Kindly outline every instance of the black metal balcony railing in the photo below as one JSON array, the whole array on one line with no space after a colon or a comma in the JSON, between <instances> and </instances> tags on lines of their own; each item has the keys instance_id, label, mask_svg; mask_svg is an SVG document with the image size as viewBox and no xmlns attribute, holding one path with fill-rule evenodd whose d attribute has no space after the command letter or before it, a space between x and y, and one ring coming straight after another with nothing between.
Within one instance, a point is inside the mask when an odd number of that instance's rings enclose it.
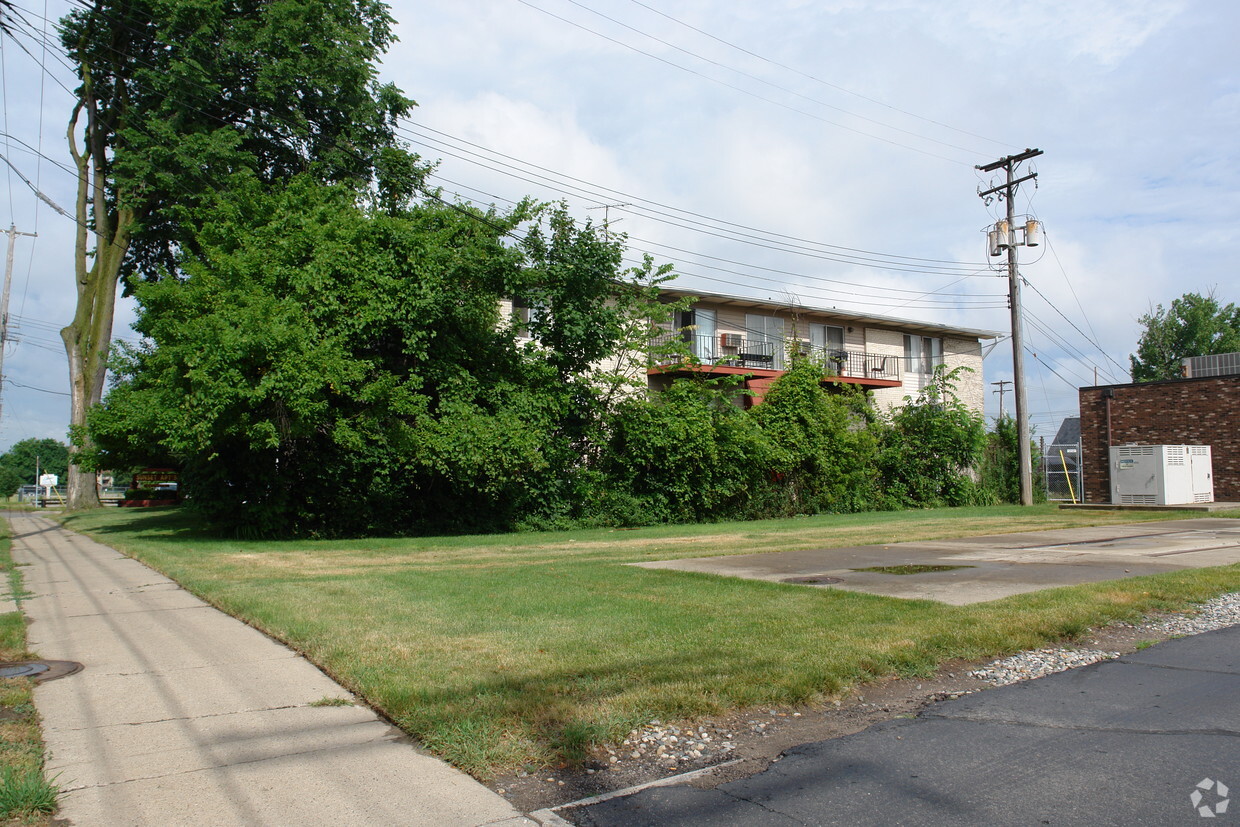
<instances>
[{"instance_id":1,"label":"black metal balcony railing","mask_svg":"<svg viewBox=\"0 0 1240 827\"><path fill-rule=\"evenodd\" d=\"M728 334L712 336L674 332L669 332L654 337L651 344L655 363L662 366L681 363L685 350L703 364L779 370L787 369L788 342L751 339ZM902 357L873 354L845 349L811 347L807 342L799 342L797 348L799 354L822 364L825 375L888 380L900 380ZM681 352L661 352L671 345L684 343Z\"/></svg>"}]
</instances>

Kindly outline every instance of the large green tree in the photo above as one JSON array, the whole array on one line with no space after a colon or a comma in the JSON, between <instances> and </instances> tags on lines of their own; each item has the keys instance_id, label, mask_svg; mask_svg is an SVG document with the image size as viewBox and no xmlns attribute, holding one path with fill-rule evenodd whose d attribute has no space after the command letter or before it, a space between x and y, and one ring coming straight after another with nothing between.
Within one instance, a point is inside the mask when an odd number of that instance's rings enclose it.
<instances>
[{"instance_id":1,"label":"large green tree","mask_svg":"<svg viewBox=\"0 0 1240 827\"><path fill-rule=\"evenodd\" d=\"M39 439L29 438L20 441L11 446L9 450L0 456L0 467L11 470L25 484L35 484L37 474L55 474L63 481L68 465L68 446L58 440L50 438Z\"/></svg>"},{"instance_id":2,"label":"large green tree","mask_svg":"<svg viewBox=\"0 0 1240 827\"><path fill-rule=\"evenodd\" d=\"M375 62L392 40L387 7L377 0L96 0L72 11L62 22L62 42L80 78L68 131L70 150L78 174L75 276L77 307L73 320L62 332L71 370L71 425L88 441L82 429L88 409L99 402L103 391L118 280L123 276L138 280L179 274L179 252L198 249L197 230L239 182L270 182L301 174L362 188L377 184L376 195L396 197L413 180L411 158L393 145L393 122L413 104L393 87L376 84ZM91 475L73 465L69 471L70 508L98 504Z\"/></svg>"},{"instance_id":3,"label":"large green tree","mask_svg":"<svg viewBox=\"0 0 1240 827\"><path fill-rule=\"evenodd\" d=\"M302 175L279 187L233 188L229 206L200 228L197 251L180 250L178 265L188 276L136 285L143 346L125 352L116 367L120 380L90 417L94 465L140 465L154 453L179 463L189 500L217 524L248 533L352 534L504 528L530 516L554 517L571 509L586 443L593 439L606 385L595 385L594 354L611 351L624 328L625 301L608 301L618 292L618 246L588 227L574 227L564 210L522 205L512 212L482 211L429 198L401 209L378 209L346 186L327 186ZM536 296L542 312L534 324L521 328L500 315L503 296Z\"/></svg>"},{"instance_id":4,"label":"large green tree","mask_svg":"<svg viewBox=\"0 0 1240 827\"><path fill-rule=\"evenodd\" d=\"M1130 356L1133 381L1142 382L1179 378L1183 375L1181 360L1186 357L1210 355L1240 351L1240 309L1233 304L1222 304L1212 295L1203 296L1196 293L1188 293L1172 301L1169 309L1159 305L1138 320L1144 328L1138 342L1136 353Z\"/></svg>"}]
</instances>

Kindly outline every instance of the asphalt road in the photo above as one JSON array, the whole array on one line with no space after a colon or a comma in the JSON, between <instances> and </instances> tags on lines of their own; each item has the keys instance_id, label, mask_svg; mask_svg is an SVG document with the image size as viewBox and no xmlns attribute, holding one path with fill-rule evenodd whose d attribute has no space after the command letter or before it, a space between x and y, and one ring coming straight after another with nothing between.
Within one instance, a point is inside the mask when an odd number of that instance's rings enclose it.
<instances>
[{"instance_id":1,"label":"asphalt road","mask_svg":"<svg viewBox=\"0 0 1240 827\"><path fill-rule=\"evenodd\" d=\"M634 827L641 825L788 827L795 825L923 825L1034 824L1155 825L1240 823L1240 731L1240 626L1164 643L1116 660L932 705L917 718L887 722L852 736L797 747L761 774L706 790L681 785L650 790L559 814L575 823L595 827ZM1218 781L1226 786L1230 802L1219 794ZM1198 809L1208 807L1209 821Z\"/></svg>"}]
</instances>

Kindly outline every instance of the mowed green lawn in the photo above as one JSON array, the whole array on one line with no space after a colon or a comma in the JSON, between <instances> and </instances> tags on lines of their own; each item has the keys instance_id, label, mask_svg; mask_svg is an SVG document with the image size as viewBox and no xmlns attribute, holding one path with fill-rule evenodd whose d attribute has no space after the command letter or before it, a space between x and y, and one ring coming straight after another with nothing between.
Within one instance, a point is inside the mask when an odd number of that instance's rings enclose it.
<instances>
[{"instance_id":1,"label":"mowed green lawn","mask_svg":"<svg viewBox=\"0 0 1240 827\"><path fill-rule=\"evenodd\" d=\"M67 516L64 522L163 571L200 596L300 650L442 757L480 778L522 767L578 759L591 744L617 738L649 719L689 718L743 707L815 703L880 676L925 674L945 659L996 656L1082 633L1090 626L1155 610L1176 609L1240 587L1240 565L1052 590L963 607L799 586L624 566L635 561L874 543L1146 520L1150 513L1063 512L1040 506L933 510L688 526L462 537L264 542L219 539L199 530L191 515L175 511L104 510Z\"/></svg>"}]
</instances>

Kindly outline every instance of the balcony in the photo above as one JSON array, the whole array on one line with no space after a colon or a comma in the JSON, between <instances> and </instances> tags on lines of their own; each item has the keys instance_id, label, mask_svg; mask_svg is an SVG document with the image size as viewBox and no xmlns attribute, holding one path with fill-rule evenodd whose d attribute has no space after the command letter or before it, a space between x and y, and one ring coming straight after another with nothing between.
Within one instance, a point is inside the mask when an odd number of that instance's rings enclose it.
<instances>
[{"instance_id":1,"label":"balcony","mask_svg":"<svg viewBox=\"0 0 1240 827\"><path fill-rule=\"evenodd\" d=\"M787 370L788 342L746 338L736 334L705 335L670 332L654 337L651 341L654 365L650 372L668 373L691 369L719 373L744 373L765 372L767 376ZM835 380L872 387L898 387L901 383L901 357L834 348L816 348L801 340L796 346L800 355L822 364L824 376ZM696 359L698 365L690 365L681 353L659 354L660 350L674 343L683 343L684 349Z\"/></svg>"}]
</instances>

